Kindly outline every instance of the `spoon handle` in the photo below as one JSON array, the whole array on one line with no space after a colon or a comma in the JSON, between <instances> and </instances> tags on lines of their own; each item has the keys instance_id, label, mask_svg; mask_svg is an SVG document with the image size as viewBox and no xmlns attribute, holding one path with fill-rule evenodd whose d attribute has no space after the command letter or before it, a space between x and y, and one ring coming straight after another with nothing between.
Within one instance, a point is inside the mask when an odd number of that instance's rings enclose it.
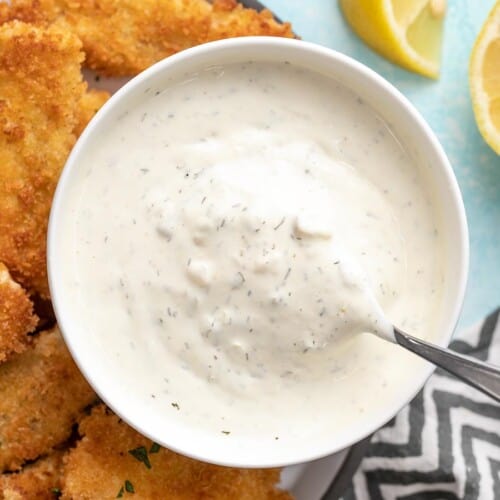
<instances>
[{"instance_id":1,"label":"spoon handle","mask_svg":"<svg viewBox=\"0 0 500 500\"><path fill-rule=\"evenodd\" d=\"M500 368L464 355L456 353L448 349L442 348L414 337L394 327L394 332L395 338L398 344L447 371L496 400L500 402Z\"/></svg>"}]
</instances>

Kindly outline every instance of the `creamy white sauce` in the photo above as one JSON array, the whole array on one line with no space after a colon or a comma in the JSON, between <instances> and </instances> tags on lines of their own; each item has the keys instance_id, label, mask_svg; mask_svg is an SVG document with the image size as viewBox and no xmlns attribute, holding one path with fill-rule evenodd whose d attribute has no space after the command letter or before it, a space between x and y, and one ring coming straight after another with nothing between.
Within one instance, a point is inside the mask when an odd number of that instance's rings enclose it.
<instances>
[{"instance_id":1,"label":"creamy white sauce","mask_svg":"<svg viewBox=\"0 0 500 500\"><path fill-rule=\"evenodd\" d=\"M269 435L270 440L300 434L312 425L334 431L395 398L410 378L416 362L395 346L362 332L375 331L391 335L374 298L391 321L413 334L428 338L435 324L441 286L439 233L426 185L412 159L380 117L363 100L329 78L286 64L248 64L211 68L161 89L148 89L143 100L117 120L86 155L76 195L68 206L66 252L70 264L66 280L75 297L73 315L111 352L121 352L116 361L117 371L137 370L133 391L148 391L164 412L226 435ZM141 365L155 372L155 376L142 375Z\"/></svg>"}]
</instances>

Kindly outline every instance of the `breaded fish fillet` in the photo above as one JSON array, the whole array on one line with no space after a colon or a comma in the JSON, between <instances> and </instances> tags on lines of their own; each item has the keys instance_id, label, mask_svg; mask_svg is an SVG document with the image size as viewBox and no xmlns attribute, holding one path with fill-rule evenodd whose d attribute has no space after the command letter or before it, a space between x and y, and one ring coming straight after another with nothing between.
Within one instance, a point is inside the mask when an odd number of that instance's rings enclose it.
<instances>
[{"instance_id":1,"label":"breaded fish fillet","mask_svg":"<svg viewBox=\"0 0 500 500\"><path fill-rule=\"evenodd\" d=\"M84 409L96 399L95 394L77 369L57 329L38 334L31 347L23 353L0 365L0 470L18 470L26 460L32 460L47 453L55 446L67 440L72 431L72 427L81 416Z\"/></svg>"},{"instance_id":2,"label":"breaded fish fillet","mask_svg":"<svg viewBox=\"0 0 500 500\"><path fill-rule=\"evenodd\" d=\"M109 92L100 90L90 89L82 96L80 103L80 107L78 115L78 120L74 130L75 135L79 136L86 126L96 113L109 98L110 96Z\"/></svg>"},{"instance_id":3,"label":"breaded fish fillet","mask_svg":"<svg viewBox=\"0 0 500 500\"><path fill-rule=\"evenodd\" d=\"M211 2L204 0L99 0L12 0L12 7L0 9L0 19L16 18L36 22L53 22L67 27L79 36L83 42L87 66L107 76L123 76L136 74L158 61L181 50L212 40L238 36L261 35L293 37L290 23L278 23L267 9L261 12L242 7L236 0L215 0Z\"/></svg>"},{"instance_id":4,"label":"breaded fish fillet","mask_svg":"<svg viewBox=\"0 0 500 500\"><path fill-rule=\"evenodd\" d=\"M117 498L120 494L125 498L133 491L134 500L158 499L179 500L215 499L220 500L287 500L291 498L289 494L276 488L276 484L279 480L279 469L251 470L235 469L211 465L193 460L156 446L149 440L139 434L102 405L93 409L90 416L83 419L78 428L83 437L65 458L62 485L63 499L80 500L100 499L104 500Z\"/></svg>"},{"instance_id":5,"label":"breaded fish fillet","mask_svg":"<svg viewBox=\"0 0 500 500\"><path fill-rule=\"evenodd\" d=\"M30 293L37 293L46 298L49 294L46 272L46 234L48 217L53 194L60 172L75 141L74 129L79 124L80 102L87 86L82 81L80 65L84 57L79 39L69 32L56 27L41 28L13 20L0 26L0 261L4 262L14 278Z\"/></svg>"},{"instance_id":6,"label":"breaded fish fillet","mask_svg":"<svg viewBox=\"0 0 500 500\"><path fill-rule=\"evenodd\" d=\"M28 334L34 330L37 325L38 319L33 310L33 304L28 296L21 286L13 280L4 264L0 262L0 364L16 353L20 353L26 349L31 340Z\"/></svg>"},{"instance_id":7,"label":"breaded fish fillet","mask_svg":"<svg viewBox=\"0 0 500 500\"><path fill-rule=\"evenodd\" d=\"M55 451L50 454L39 459L33 463L26 466L20 471L15 473L5 473L0 475L0 500L55 500L58 496L61 487L60 482L63 452L61 451Z\"/></svg>"}]
</instances>

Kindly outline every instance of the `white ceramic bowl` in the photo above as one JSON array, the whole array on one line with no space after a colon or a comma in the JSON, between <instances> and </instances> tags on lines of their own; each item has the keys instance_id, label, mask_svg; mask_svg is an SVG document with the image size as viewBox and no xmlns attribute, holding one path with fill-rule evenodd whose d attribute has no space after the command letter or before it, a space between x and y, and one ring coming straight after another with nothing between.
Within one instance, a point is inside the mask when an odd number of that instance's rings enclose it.
<instances>
[{"instance_id":1,"label":"white ceramic bowl","mask_svg":"<svg viewBox=\"0 0 500 500\"><path fill-rule=\"evenodd\" d=\"M67 344L82 372L104 401L122 418L142 433L160 444L200 460L232 466L255 467L280 466L307 461L336 452L364 438L388 421L416 394L432 371L432 366L422 364L411 383L401 392L402 396L394 403L375 415L367 424L354 421L351 426L334 435L321 436L312 443L299 441L271 447L256 439L243 445L236 440L221 440L220 436L188 428L180 422L151 411L146 403L150 394L129 392L127 380L119 379L109 368L109 356L91 336L80 334L82 328L76 328L62 277L61 240L71 236L61 231L61 218L70 186L75 178L79 157L86 148L91 147L93 139L125 106L133 106L141 97L146 88L161 85L167 77L195 71L210 65L249 61L287 61L333 78L356 92L372 105L413 151L427 170L437 196L445 233L445 290L438 331L433 339L443 347L448 344L457 320L463 299L468 268L468 235L464 208L459 189L451 167L437 139L429 127L407 99L379 75L357 62L332 50L306 42L278 38L251 37L214 42L184 51L158 63L135 78L118 91L98 113L87 128L72 151L61 177L53 203L48 234L48 258L50 289L57 318Z\"/></svg>"}]
</instances>

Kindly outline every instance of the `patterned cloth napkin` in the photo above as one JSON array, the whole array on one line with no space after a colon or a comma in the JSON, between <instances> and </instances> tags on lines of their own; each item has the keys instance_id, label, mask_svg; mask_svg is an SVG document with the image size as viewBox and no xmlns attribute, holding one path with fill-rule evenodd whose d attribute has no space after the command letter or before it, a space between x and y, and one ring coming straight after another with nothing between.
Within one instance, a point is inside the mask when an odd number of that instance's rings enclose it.
<instances>
[{"instance_id":1,"label":"patterned cloth napkin","mask_svg":"<svg viewBox=\"0 0 500 500\"><path fill-rule=\"evenodd\" d=\"M368 450L343 497L344 500L449 500L453 499L478 500L500 499L500 405L481 393L438 369L416 398L390 422L373 436ZM475 357L481 360L500 365L500 308L477 326L457 334L450 346L455 351Z\"/></svg>"}]
</instances>

